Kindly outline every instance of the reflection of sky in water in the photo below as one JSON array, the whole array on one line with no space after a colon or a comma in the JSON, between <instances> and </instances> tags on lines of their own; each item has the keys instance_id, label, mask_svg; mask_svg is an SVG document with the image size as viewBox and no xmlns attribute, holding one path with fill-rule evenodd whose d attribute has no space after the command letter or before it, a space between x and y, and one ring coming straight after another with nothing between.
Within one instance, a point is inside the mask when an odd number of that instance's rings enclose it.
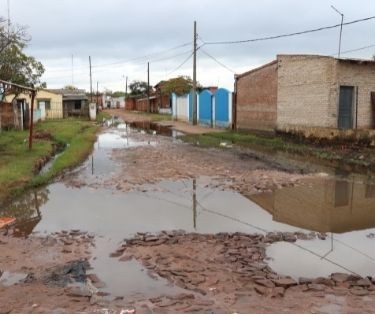
<instances>
[{"instance_id":1,"label":"reflection of sky in water","mask_svg":"<svg viewBox=\"0 0 375 314\"><path fill-rule=\"evenodd\" d=\"M375 275L375 255L374 251L375 239L370 239L367 235L375 232L375 187L369 178L354 178L348 179L342 178L336 179L314 180L307 186L281 189L267 194L252 197L255 201L272 214L274 219L278 221L310 230L328 233L325 241L320 240L308 241L299 241L295 244L287 243L275 243L267 249L267 255L271 258L270 265L275 271L297 277L302 276L309 277L326 276L333 272L353 272L363 276L370 275ZM294 263L290 263L290 256L293 256Z\"/></svg>"},{"instance_id":2,"label":"reflection of sky in water","mask_svg":"<svg viewBox=\"0 0 375 314\"><path fill-rule=\"evenodd\" d=\"M0 285L5 286L11 286L18 283L22 282L27 276L27 274L19 273L15 273L4 271L2 274L0 271Z\"/></svg>"},{"instance_id":3,"label":"reflection of sky in water","mask_svg":"<svg viewBox=\"0 0 375 314\"><path fill-rule=\"evenodd\" d=\"M230 232L262 233L272 231L303 231L312 230L321 231L340 230L341 234L334 234L332 245L329 237L325 240L299 241L295 244L285 243L277 243L270 246L266 253L271 257L270 264L275 271L295 276L310 276L327 275L332 272L349 270L364 275L374 275L375 257L373 250L375 239L370 239L365 236L375 230L369 230L346 232L352 230L375 228L375 190L371 184L363 184L342 180L323 180L305 187L287 188L268 194L255 196L250 200L235 192L207 188L210 178L200 178L175 182L165 181L155 185L149 185L146 192L131 192L125 193L103 189L81 188L70 188L61 183L50 184L46 189L36 190L26 194L9 206L0 209L0 215L17 216L21 236L32 232L47 233L64 230L78 229L94 233L98 236L91 263L96 274L106 283L112 283L104 289L111 292L113 296L127 295L139 292L152 295L153 291L171 292L164 280L155 281L147 276L140 265L134 261L125 263L109 257L123 239L132 236L137 232L155 232L181 229L191 232L209 233ZM108 157L113 148L121 149L139 145L149 145L149 142L137 142L127 135L127 128L121 127L117 130L110 129L99 136L94 148L93 157L88 159L84 164L79 175L94 181L104 176L108 176L120 166ZM321 259L327 254L326 259Z\"/></svg>"}]
</instances>

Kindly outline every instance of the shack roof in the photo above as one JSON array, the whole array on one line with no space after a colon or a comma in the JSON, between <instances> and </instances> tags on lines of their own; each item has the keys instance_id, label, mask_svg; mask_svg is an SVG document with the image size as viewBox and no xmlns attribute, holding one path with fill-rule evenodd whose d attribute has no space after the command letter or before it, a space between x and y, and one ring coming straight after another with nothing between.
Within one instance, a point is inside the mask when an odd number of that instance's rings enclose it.
<instances>
[{"instance_id":1,"label":"shack roof","mask_svg":"<svg viewBox=\"0 0 375 314\"><path fill-rule=\"evenodd\" d=\"M84 100L88 99L86 95L85 90L81 89L72 90L68 89L47 89L45 90L53 93L62 95L64 100Z\"/></svg>"}]
</instances>

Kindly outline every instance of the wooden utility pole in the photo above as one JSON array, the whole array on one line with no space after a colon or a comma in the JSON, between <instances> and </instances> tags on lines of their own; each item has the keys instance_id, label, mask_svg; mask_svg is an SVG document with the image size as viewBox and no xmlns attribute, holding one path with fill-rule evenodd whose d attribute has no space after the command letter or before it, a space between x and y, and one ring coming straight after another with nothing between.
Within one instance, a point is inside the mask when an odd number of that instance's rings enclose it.
<instances>
[{"instance_id":1,"label":"wooden utility pole","mask_svg":"<svg viewBox=\"0 0 375 314\"><path fill-rule=\"evenodd\" d=\"M74 86L74 57L73 53L71 57L72 72L72 86Z\"/></svg>"},{"instance_id":2,"label":"wooden utility pole","mask_svg":"<svg viewBox=\"0 0 375 314\"><path fill-rule=\"evenodd\" d=\"M97 106L99 106L99 97L98 86L98 82L97 80L97 85L96 100Z\"/></svg>"},{"instance_id":3,"label":"wooden utility pole","mask_svg":"<svg viewBox=\"0 0 375 314\"><path fill-rule=\"evenodd\" d=\"M125 86L126 84L125 89L125 97L127 97L128 89L128 76L126 76L126 82Z\"/></svg>"},{"instance_id":4,"label":"wooden utility pole","mask_svg":"<svg viewBox=\"0 0 375 314\"><path fill-rule=\"evenodd\" d=\"M194 27L193 54L193 78L192 101L193 121L193 125L197 125L197 93L196 89L197 85L196 78L196 63L197 43L197 28L196 21L194 21Z\"/></svg>"},{"instance_id":5,"label":"wooden utility pole","mask_svg":"<svg viewBox=\"0 0 375 314\"><path fill-rule=\"evenodd\" d=\"M33 138L33 124L34 115L33 117L34 109L34 103L36 91L32 91L31 94L31 109L30 116L29 133L29 150L33 149L32 148Z\"/></svg>"},{"instance_id":6,"label":"wooden utility pole","mask_svg":"<svg viewBox=\"0 0 375 314\"><path fill-rule=\"evenodd\" d=\"M93 98L92 87L92 76L91 61L91 56L89 56L89 60L90 74L90 89L91 103L93 102Z\"/></svg>"},{"instance_id":7,"label":"wooden utility pole","mask_svg":"<svg viewBox=\"0 0 375 314\"><path fill-rule=\"evenodd\" d=\"M149 61L147 64L147 92L148 108L148 112L151 112L150 95L150 74Z\"/></svg>"}]
</instances>

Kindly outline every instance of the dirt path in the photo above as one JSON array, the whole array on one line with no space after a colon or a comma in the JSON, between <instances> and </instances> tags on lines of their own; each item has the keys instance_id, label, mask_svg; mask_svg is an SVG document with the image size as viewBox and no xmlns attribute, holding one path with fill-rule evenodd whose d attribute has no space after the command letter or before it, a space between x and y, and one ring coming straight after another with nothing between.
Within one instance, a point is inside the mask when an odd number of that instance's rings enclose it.
<instances>
[{"instance_id":1,"label":"dirt path","mask_svg":"<svg viewBox=\"0 0 375 314\"><path fill-rule=\"evenodd\" d=\"M188 123L179 121L168 120L161 121L154 122L162 126L167 126L172 128L178 131L188 134L200 134L212 132L220 132L220 129L214 129L206 127L200 126L194 126ZM146 121L151 123L152 119L146 115L143 115L127 111L120 109L109 109L104 111L115 116L121 117L125 122L130 123L137 122L141 122Z\"/></svg>"},{"instance_id":2,"label":"dirt path","mask_svg":"<svg viewBox=\"0 0 375 314\"><path fill-rule=\"evenodd\" d=\"M190 313L346 313L372 313L375 306L375 283L373 279L337 274L324 278L302 278L298 281L274 272L267 264L266 247L275 242L314 239L319 235L296 233L254 234L235 233L201 234L178 231L168 231L155 234L139 233L130 238L126 237L108 257L126 267L128 262L136 261L142 264L150 279L156 281L167 280L176 293L156 293L156 297L110 296L102 291L101 273L90 274L90 264L93 260L93 250L99 239L85 230L63 230L50 234L35 234L25 239L12 237L12 233L2 230L0 238L0 269L7 272L0 279L0 313ZM108 189L108 197L103 203L103 210L110 206L111 193L125 193L135 190L142 192L160 188L157 183L164 180L175 181L183 179L206 178L207 186L220 190L233 190L248 195L286 186L301 184L308 178L315 178L316 174L302 175L293 171L293 167L285 167L273 159L262 159L249 153L222 149L206 149L181 142L175 139L137 131L133 131L119 138L132 145L111 150L111 162L115 162L116 170L108 177L100 178L79 169L64 177L64 182L76 190L83 186L88 186L93 195L97 189ZM127 284L129 278L123 277L123 285ZM16 280L9 278L9 274L17 275Z\"/></svg>"}]
</instances>

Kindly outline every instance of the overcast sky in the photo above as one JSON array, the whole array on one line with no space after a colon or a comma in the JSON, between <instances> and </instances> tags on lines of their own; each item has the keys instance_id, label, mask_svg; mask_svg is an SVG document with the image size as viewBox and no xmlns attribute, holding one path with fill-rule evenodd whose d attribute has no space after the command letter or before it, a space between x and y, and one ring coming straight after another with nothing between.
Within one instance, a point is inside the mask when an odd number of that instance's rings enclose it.
<instances>
[{"instance_id":1,"label":"overcast sky","mask_svg":"<svg viewBox=\"0 0 375 314\"><path fill-rule=\"evenodd\" d=\"M296 32L340 23L341 17L329 5L333 5L344 13L346 22L375 15L375 0L318 0L312 1L290 0L264 0L260 1L242 0L223 1L219 0L108 0L104 1L92 0L10 0L10 15L12 23L27 25L32 40L26 52L43 63L46 69L44 79L51 88L61 87L70 84L89 90L89 80L88 57L92 57L94 87L99 81L99 89L124 90L126 75L131 80L147 80L147 61L150 61L150 84L154 85L161 80L181 75L192 75L192 58L178 68L192 53L193 21L197 21L200 46L205 42L239 40ZM198 52L198 81L204 86L215 85L233 89L233 72L240 73L273 60L278 53L295 53L336 54L338 49L339 28L316 33L262 42L231 45L203 45ZM373 47L354 52L342 54L342 57L359 58L371 58L375 51L375 19L366 22L345 26L343 30L342 51L350 50L372 45ZM7 17L7 0L0 0L0 16ZM227 68L208 57L207 53L215 58Z\"/></svg>"}]
</instances>

